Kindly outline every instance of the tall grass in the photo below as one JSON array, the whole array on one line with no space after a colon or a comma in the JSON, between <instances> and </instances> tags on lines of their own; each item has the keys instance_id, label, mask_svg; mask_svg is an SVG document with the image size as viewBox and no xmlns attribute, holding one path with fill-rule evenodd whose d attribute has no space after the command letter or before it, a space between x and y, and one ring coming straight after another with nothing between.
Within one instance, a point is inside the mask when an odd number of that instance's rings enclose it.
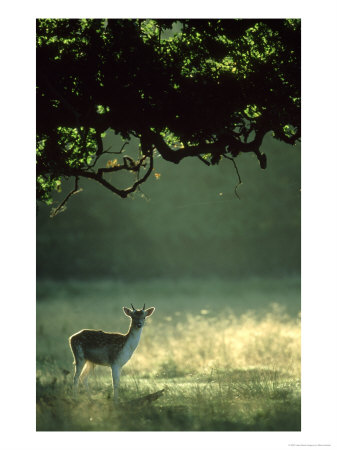
<instances>
[{"instance_id":1,"label":"tall grass","mask_svg":"<svg viewBox=\"0 0 337 450\"><path fill-rule=\"evenodd\" d=\"M253 279L237 285L219 280L209 282L185 280L175 283L159 281L129 285L110 282L85 283L71 282L64 284L46 282L38 284L37 322L37 430L272 430L300 430L300 330L298 281L294 280L261 280ZM111 401L111 377L109 369L98 367L90 382L92 394L91 401L83 391L76 400L72 394L72 358L67 341L69 335L85 327L126 332L128 323L120 308L131 301L139 305L156 306L156 312L148 321L143 333L139 347L130 361L123 369L121 380L121 406L115 407ZM164 395L154 403L144 407L132 406L135 398L165 388Z\"/></svg>"}]
</instances>

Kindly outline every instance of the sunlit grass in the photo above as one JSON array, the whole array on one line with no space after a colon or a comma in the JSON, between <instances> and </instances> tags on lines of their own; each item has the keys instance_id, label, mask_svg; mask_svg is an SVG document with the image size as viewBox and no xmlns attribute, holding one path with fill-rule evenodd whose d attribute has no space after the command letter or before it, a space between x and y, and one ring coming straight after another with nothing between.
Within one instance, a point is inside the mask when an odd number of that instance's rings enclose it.
<instances>
[{"instance_id":1,"label":"sunlit grass","mask_svg":"<svg viewBox=\"0 0 337 450\"><path fill-rule=\"evenodd\" d=\"M145 298L147 306L156 306L156 311L144 329L139 348L122 372L120 397L122 405L117 408L112 403L110 369L97 367L89 383L92 394L91 401L82 390L79 399L72 396L72 358L67 341L69 335L84 327L126 332L128 324L120 307L127 303L122 287L112 283L87 286L75 283L72 287L53 284L43 286L45 298L37 305L37 430L300 430L300 319L298 314L289 314L286 307L274 301L269 306L265 296L269 296L269 288L264 291L262 280L260 286L260 303L256 302L256 308L242 313L241 307L221 300L219 287L209 286L197 294L194 286L182 285L177 299L168 295L172 286L162 282L162 289L156 297L147 286L137 286L140 306ZM155 402L145 407L132 407L132 399L164 388L166 393ZM257 280L237 288L237 295L242 295L249 285L251 297L259 297ZM284 282L286 292L291 293L289 301L298 305L297 290ZM235 299L235 288L231 286L232 295ZM209 297L201 298L207 290ZM123 401L131 404L123 408ZM122 300L114 299L120 293ZM276 301L277 295L275 288L273 292ZM110 302L109 293L114 300Z\"/></svg>"}]
</instances>

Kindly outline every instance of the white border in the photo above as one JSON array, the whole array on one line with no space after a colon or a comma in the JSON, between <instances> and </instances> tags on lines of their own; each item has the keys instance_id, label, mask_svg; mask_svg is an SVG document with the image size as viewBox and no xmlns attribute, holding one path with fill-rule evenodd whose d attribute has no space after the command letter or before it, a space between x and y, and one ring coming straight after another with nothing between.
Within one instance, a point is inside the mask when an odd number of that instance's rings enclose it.
<instances>
[{"instance_id":1,"label":"white border","mask_svg":"<svg viewBox=\"0 0 337 450\"><path fill-rule=\"evenodd\" d=\"M194 2L170 1L165 10L160 2L130 2L94 1L71 2L62 0L55 3L43 1L16 2L2 9L1 43L2 55L1 85L5 100L3 109L1 151L5 159L2 166L1 186L2 224L1 243L3 264L1 338L2 367L1 376L2 446L7 450L29 449L40 450L79 449L131 447L142 449L182 447L204 448L208 447L235 449L285 449L291 444L304 445L329 444L336 449L336 341L336 249L336 166L335 128L336 124L336 2L321 0L320 3L296 0L279 2L242 0L238 2L221 2L207 1L205 8ZM302 18L303 40L303 123L302 208L303 236L302 264L303 362L302 431L298 433L274 432L144 433L138 435L126 433L35 433L35 379L35 226L34 159L33 154L35 123L34 111L35 49L35 17L294 17Z\"/></svg>"}]
</instances>

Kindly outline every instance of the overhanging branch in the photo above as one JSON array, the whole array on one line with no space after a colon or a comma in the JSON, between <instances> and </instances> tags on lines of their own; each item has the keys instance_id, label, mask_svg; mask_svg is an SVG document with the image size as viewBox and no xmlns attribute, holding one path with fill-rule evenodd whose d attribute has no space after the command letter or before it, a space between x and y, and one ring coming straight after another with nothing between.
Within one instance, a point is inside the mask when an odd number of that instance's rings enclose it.
<instances>
[{"instance_id":1,"label":"overhanging branch","mask_svg":"<svg viewBox=\"0 0 337 450\"><path fill-rule=\"evenodd\" d=\"M143 157L137 164L137 169L133 168L132 170L138 173L142 167L145 167L145 160L149 158L149 166L145 173L143 177L136 180L133 185L125 189L120 189L116 187L106 180L103 176L104 173L113 171L115 170L107 170L115 168L110 168L98 169L97 173L81 169L74 168L67 171L67 175L70 176L81 177L94 180L103 185L104 187L123 198L126 198L129 194L133 193L137 189L139 185L146 181L146 180L150 175L153 169L153 151L148 155ZM131 170L126 163L120 167L125 170Z\"/></svg>"},{"instance_id":2,"label":"overhanging branch","mask_svg":"<svg viewBox=\"0 0 337 450\"><path fill-rule=\"evenodd\" d=\"M143 133L147 140L153 144L153 145L165 160L178 164L183 159L187 157L199 157L203 154L209 153L213 155L218 155L226 153L230 153L233 157L237 156L240 152L251 152L255 153L260 163L261 168L266 168L266 156L260 153L259 147L260 148L263 139L268 130L266 128L262 128L256 132L255 138L252 142L246 143L242 142L230 135L223 137L217 141L212 143L201 143L200 145L192 146L186 146L178 150L172 150L158 133L148 130Z\"/></svg>"}]
</instances>

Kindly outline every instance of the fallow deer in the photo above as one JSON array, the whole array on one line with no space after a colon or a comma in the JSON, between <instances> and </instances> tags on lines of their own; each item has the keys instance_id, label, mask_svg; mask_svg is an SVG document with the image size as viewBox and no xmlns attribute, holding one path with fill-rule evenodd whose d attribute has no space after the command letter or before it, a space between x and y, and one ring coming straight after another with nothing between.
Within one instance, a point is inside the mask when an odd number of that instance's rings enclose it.
<instances>
[{"instance_id":1,"label":"fallow deer","mask_svg":"<svg viewBox=\"0 0 337 450\"><path fill-rule=\"evenodd\" d=\"M145 310L145 303L142 309L135 309L131 303L132 310L123 306L124 313L131 318L131 323L128 332L124 334L109 332L105 332L101 330L84 329L73 335L69 338L69 342L74 358L75 371L74 378L74 383L75 393L78 389L79 380L82 378L88 391L88 386L87 382L89 373L97 365L109 366L111 368L115 402L118 402L118 392L121 369L130 359L138 345L146 317L150 317L156 308L152 307Z\"/></svg>"}]
</instances>

